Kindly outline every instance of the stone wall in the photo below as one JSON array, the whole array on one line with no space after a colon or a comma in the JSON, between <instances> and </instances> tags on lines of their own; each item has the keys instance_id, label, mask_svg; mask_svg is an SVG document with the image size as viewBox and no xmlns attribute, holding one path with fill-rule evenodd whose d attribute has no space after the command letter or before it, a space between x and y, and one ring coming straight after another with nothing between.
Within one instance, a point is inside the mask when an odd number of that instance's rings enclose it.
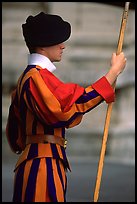
<instances>
[{"instance_id":1,"label":"stone wall","mask_svg":"<svg viewBox=\"0 0 137 204\"><path fill-rule=\"evenodd\" d=\"M58 68L55 72L56 75L66 82L73 82L85 86L89 85L98 79L109 70L111 54L116 51L122 15L123 11L121 7L117 7L91 2L93 3L67 2L10 2L2 2L2 77L3 93L6 93L6 89L15 85L18 77L26 65L27 61L27 55L28 51L23 40L21 29L21 24L25 22L26 16L30 15L34 15L41 11L46 11L50 13L61 15L65 19L71 23L72 27L72 34L70 38L66 43L66 48L63 54L63 58L61 62L55 64ZM108 155L115 156L124 159L128 158L134 160L135 124L135 49L135 12L130 9L125 35L123 49L128 60L126 70L120 76L117 81L116 92L116 101L113 108L109 133L108 147L107 149ZM71 155L95 155L99 154L102 138L107 105L104 103L83 117L84 119L81 124L74 128L67 131L68 138L70 145L68 145L68 153ZM3 131L5 131L5 124L7 117L8 105L10 101L9 94L4 94L2 104L2 115Z\"/></svg>"}]
</instances>

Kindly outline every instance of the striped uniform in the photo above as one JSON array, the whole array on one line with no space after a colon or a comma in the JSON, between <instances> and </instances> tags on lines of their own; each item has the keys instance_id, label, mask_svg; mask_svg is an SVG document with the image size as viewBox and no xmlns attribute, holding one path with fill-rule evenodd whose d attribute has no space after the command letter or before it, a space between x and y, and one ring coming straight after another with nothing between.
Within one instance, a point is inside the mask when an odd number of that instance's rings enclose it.
<instances>
[{"instance_id":1,"label":"striped uniform","mask_svg":"<svg viewBox=\"0 0 137 204\"><path fill-rule=\"evenodd\" d=\"M115 94L113 89L104 76L93 84L85 88L73 83L64 83L58 79L55 75L46 69L42 69L39 65L28 65L21 76L18 81L17 87L12 94L12 102L9 110L9 114L6 131L9 143L13 151L19 147L22 151L22 152L16 164L15 169L14 191L13 198L13 202L64 202L66 201L65 197L67 184L66 170L70 168L66 155L64 147L57 144L47 143L36 143L25 145L25 137L31 135L47 134L54 135L65 138L65 129L73 127L80 123L84 114L90 111L105 100L108 103L114 101ZM15 118L15 113L19 117Z\"/></svg>"}]
</instances>

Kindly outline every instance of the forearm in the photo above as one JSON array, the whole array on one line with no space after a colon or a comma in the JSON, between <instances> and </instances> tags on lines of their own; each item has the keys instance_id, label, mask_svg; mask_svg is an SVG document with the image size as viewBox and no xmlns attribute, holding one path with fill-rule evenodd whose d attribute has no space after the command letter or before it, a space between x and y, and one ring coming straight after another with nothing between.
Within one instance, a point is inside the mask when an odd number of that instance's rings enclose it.
<instances>
[{"instance_id":1,"label":"forearm","mask_svg":"<svg viewBox=\"0 0 137 204\"><path fill-rule=\"evenodd\" d=\"M113 85L117 78L119 74L119 73L115 71L115 70L111 68L107 73L105 76L108 81L111 85Z\"/></svg>"}]
</instances>

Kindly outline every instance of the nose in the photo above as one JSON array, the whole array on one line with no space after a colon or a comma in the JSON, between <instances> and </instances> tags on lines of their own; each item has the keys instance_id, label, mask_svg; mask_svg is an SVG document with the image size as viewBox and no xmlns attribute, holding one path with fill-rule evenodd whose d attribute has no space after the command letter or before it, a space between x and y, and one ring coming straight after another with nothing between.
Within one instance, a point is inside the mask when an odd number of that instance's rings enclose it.
<instances>
[{"instance_id":1,"label":"nose","mask_svg":"<svg viewBox=\"0 0 137 204\"><path fill-rule=\"evenodd\" d=\"M63 43L60 44L61 49L65 49L65 44Z\"/></svg>"}]
</instances>

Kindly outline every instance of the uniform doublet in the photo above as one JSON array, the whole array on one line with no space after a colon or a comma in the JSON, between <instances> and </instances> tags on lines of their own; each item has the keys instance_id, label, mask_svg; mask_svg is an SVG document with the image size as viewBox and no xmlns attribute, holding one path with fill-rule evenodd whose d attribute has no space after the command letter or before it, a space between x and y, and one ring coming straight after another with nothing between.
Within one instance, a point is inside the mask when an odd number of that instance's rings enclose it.
<instances>
[{"instance_id":1,"label":"uniform doublet","mask_svg":"<svg viewBox=\"0 0 137 204\"><path fill-rule=\"evenodd\" d=\"M37 64L35 60L30 63L29 64L19 79L16 90L14 90L12 97L12 102L14 111L12 111L13 115L17 109L22 125L22 130L19 129L19 127L14 126L14 132L10 133L12 136L12 140L18 144L23 150L19 158L15 167L15 173L14 196L13 200L26 202L33 201L43 201L48 193L50 201L55 202L63 200L65 201L64 193L66 190L66 182L65 169L70 169L66 154L64 147L58 144L48 143L35 143L26 145L22 144L22 137L14 138L15 131L20 136L20 132L23 130L24 137L29 136L45 135L46 134L54 135L65 138L65 129L74 127L80 123L85 113L90 111L105 100L108 103L113 102L115 97L113 89L107 80L104 76L93 84L85 88L73 83L65 83L59 80L51 71L54 71L54 66L46 57L35 54L31 55L34 58L40 57ZM40 59L45 59L46 64L41 64ZM10 145L12 146L11 135L8 139ZM7 138L10 130L7 123ZM9 119L8 123L15 123ZM62 192L58 191L62 187Z\"/></svg>"}]
</instances>

